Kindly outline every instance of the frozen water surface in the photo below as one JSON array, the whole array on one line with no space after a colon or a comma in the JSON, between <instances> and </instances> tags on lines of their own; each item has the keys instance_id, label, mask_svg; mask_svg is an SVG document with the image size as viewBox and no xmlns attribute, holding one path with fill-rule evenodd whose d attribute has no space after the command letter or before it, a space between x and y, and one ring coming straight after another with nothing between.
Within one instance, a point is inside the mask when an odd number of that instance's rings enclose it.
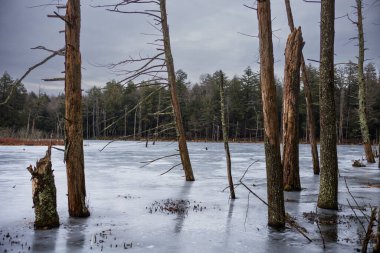
<instances>
[{"instance_id":1,"label":"frozen water surface","mask_svg":"<svg viewBox=\"0 0 380 253\"><path fill-rule=\"evenodd\" d=\"M63 152L52 149L52 162L56 180L58 209L61 225L58 229L43 231L33 231L34 213L32 205L30 174L24 169L45 155L46 147L17 146L0 146L0 214L0 252L212 252L355 252L360 246L360 237L363 233L363 229L355 219L347 201L354 205L346 189L343 177L347 179L350 189L360 205L378 206L380 200L379 187L372 187L380 184L380 172L375 164L362 168L351 168L351 160L362 158L362 146L338 146L340 176L339 189L339 202L342 208L337 212L329 212L318 209L318 213L327 216L329 221L319 224L327 246L324 250L317 225L303 213L315 212L320 177L313 175L309 145L300 145L300 160L302 191L297 193L285 193L286 210L297 219L298 223L307 229L312 242L310 243L293 229L273 230L267 226L267 207L251 195L248 202L248 193L242 186L235 189L238 199L230 202L228 190L221 192L227 185L223 143L189 143L189 149L196 182L185 182L180 165L161 177L160 174L179 162L179 157L169 157L143 167L145 161L176 153L177 145L172 142L159 142L146 148L143 142L114 142L101 152L99 150L108 142L100 141L85 141L85 162L87 193L91 216L86 219L69 218L67 211L67 191L65 167L63 160ZM235 184L249 165L257 160L245 177L245 182L250 185L254 192L266 200L265 158L262 144L230 144ZM184 200L188 209L184 212L175 213L161 212L159 207L167 198L176 201ZM360 212L356 210L357 215L362 216Z\"/></svg>"}]
</instances>

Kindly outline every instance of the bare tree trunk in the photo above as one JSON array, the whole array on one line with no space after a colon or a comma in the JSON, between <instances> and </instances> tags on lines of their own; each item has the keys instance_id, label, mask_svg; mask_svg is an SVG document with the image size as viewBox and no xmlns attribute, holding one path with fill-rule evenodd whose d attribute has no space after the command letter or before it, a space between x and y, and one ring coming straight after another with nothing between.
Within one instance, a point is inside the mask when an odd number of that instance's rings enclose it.
<instances>
[{"instance_id":1,"label":"bare tree trunk","mask_svg":"<svg viewBox=\"0 0 380 253\"><path fill-rule=\"evenodd\" d=\"M239 122L237 121L235 132L235 142L237 140L239 131Z\"/></svg>"},{"instance_id":2,"label":"bare tree trunk","mask_svg":"<svg viewBox=\"0 0 380 253\"><path fill-rule=\"evenodd\" d=\"M358 20L356 24L358 29L359 46L358 69L359 94L359 119L364 149L366 157L368 163L375 163L375 161L371 145L367 120L366 109L366 86L364 78L364 39L362 11L362 0L356 0L357 5L356 9L357 9Z\"/></svg>"},{"instance_id":3,"label":"bare tree trunk","mask_svg":"<svg viewBox=\"0 0 380 253\"><path fill-rule=\"evenodd\" d=\"M155 130L154 137L153 145L155 145L155 143L158 138L159 121L160 108L161 102L161 91L160 89L158 96L157 114L156 121L156 126Z\"/></svg>"},{"instance_id":4,"label":"bare tree trunk","mask_svg":"<svg viewBox=\"0 0 380 253\"><path fill-rule=\"evenodd\" d=\"M56 227L60 227L59 218L57 211L56 189L52 167L51 160L51 147L49 146L45 156L38 161L36 167L33 168L31 164L27 169L33 177L31 178L32 184L32 190L33 202L35 214L35 218L34 227L37 229L48 229Z\"/></svg>"},{"instance_id":5,"label":"bare tree trunk","mask_svg":"<svg viewBox=\"0 0 380 253\"><path fill-rule=\"evenodd\" d=\"M226 123L225 108L224 85L224 75L222 71L220 71L220 96L221 112L221 116L222 130L224 146L225 151L226 155L227 170L227 174L230 192L230 195L231 199L236 199L235 194L233 181L232 177L231 166L231 161L230 152L229 148L227 127Z\"/></svg>"},{"instance_id":6,"label":"bare tree trunk","mask_svg":"<svg viewBox=\"0 0 380 253\"><path fill-rule=\"evenodd\" d=\"M86 195L84 165L83 140L83 131L81 103L81 65L80 42L80 27L81 23L80 8L80 0L67 0L66 18L67 22L65 27L66 35L65 76L65 117L66 121L65 128L66 135L65 142L65 157L68 186L68 201L69 215L73 217L88 217L90 213L85 203Z\"/></svg>"},{"instance_id":7,"label":"bare tree trunk","mask_svg":"<svg viewBox=\"0 0 380 253\"><path fill-rule=\"evenodd\" d=\"M136 131L137 117L137 113L138 107L135 108L134 119L134 126L133 139L136 140Z\"/></svg>"},{"instance_id":8,"label":"bare tree trunk","mask_svg":"<svg viewBox=\"0 0 380 253\"><path fill-rule=\"evenodd\" d=\"M194 181L194 177L190 160L187 146L185 133L183 125L180 107L179 105L177 92L176 87L176 79L175 75L173 57L172 57L170 41L169 28L167 22L166 4L166 0L160 0L161 21L162 27L165 54L165 58L168 74L169 87L171 96L171 100L173 108L177 134L180 155L182 164L185 174L186 181Z\"/></svg>"},{"instance_id":9,"label":"bare tree trunk","mask_svg":"<svg viewBox=\"0 0 380 253\"><path fill-rule=\"evenodd\" d=\"M137 132L138 139L141 139L142 137L142 105L141 103L138 107L139 111L138 112L138 134Z\"/></svg>"},{"instance_id":10,"label":"bare tree trunk","mask_svg":"<svg viewBox=\"0 0 380 253\"><path fill-rule=\"evenodd\" d=\"M107 134L107 121L106 112L104 108L103 111L103 123L104 121L103 126L103 136L105 136L106 138Z\"/></svg>"},{"instance_id":11,"label":"bare tree trunk","mask_svg":"<svg viewBox=\"0 0 380 253\"><path fill-rule=\"evenodd\" d=\"M301 55L303 46L303 42L301 28L293 30L288 37L285 53L284 89L283 108L283 155L282 160L284 176L284 191L301 191L301 185L299 171L299 129L298 125L299 103L298 101L300 89L300 73Z\"/></svg>"},{"instance_id":12,"label":"bare tree trunk","mask_svg":"<svg viewBox=\"0 0 380 253\"><path fill-rule=\"evenodd\" d=\"M343 142L343 130L344 112L344 98L345 94L344 87L341 87L340 96L340 101L339 118L339 124L338 139L340 144L344 143Z\"/></svg>"},{"instance_id":13,"label":"bare tree trunk","mask_svg":"<svg viewBox=\"0 0 380 253\"><path fill-rule=\"evenodd\" d=\"M96 132L96 136L98 136L100 133L99 118L100 120L100 111L98 98L96 98L96 130L95 128Z\"/></svg>"},{"instance_id":14,"label":"bare tree trunk","mask_svg":"<svg viewBox=\"0 0 380 253\"><path fill-rule=\"evenodd\" d=\"M321 139L321 166L320 187L318 199L318 207L328 209L338 209L338 165L337 161L336 134L336 119L334 95L334 30L335 8L335 0L321 0L321 37L320 66L320 109Z\"/></svg>"},{"instance_id":15,"label":"bare tree trunk","mask_svg":"<svg viewBox=\"0 0 380 253\"><path fill-rule=\"evenodd\" d=\"M124 117L125 118L124 121L125 126L124 127L124 136L127 136L127 121L128 113L127 115L128 109L127 105L125 108Z\"/></svg>"},{"instance_id":16,"label":"bare tree trunk","mask_svg":"<svg viewBox=\"0 0 380 253\"><path fill-rule=\"evenodd\" d=\"M27 137L26 135L27 139L29 137L30 125L30 120L31 112L29 109L28 113L27 126L26 131L26 133Z\"/></svg>"},{"instance_id":17,"label":"bare tree trunk","mask_svg":"<svg viewBox=\"0 0 380 253\"><path fill-rule=\"evenodd\" d=\"M280 148L278 126L278 118L276 104L276 89L274 77L274 66L273 51L272 34L271 19L270 0L258 1L257 13L259 22L260 65L261 91L262 92L263 110L264 121L265 139L266 172L267 176L268 212L268 222L269 226L278 227L284 227L285 223L285 213L283 187L283 174L281 162Z\"/></svg>"},{"instance_id":18,"label":"bare tree trunk","mask_svg":"<svg viewBox=\"0 0 380 253\"><path fill-rule=\"evenodd\" d=\"M311 148L312 157L313 163L313 170L315 175L318 175L320 171L317 144L316 136L315 123L312 107L313 102L308 78L304 58L302 53L301 56L301 63L302 79L304 86L304 91L306 104L307 114L307 124L309 128L309 137ZM287 13L288 23L291 31L295 30L294 26L293 17L290 2L289 0L285 0L286 9Z\"/></svg>"},{"instance_id":19,"label":"bare tree trunk","mask_svg":"<svg viewBox=\"0 0 380 253\"><path fill-rule=\"evenodd\" d=\"M93 124L93 137L95 140L96 136L96 128L95 124L96 126L95 119L95 105L93 108L93 120L92 118Z\"/></svg>"}]
</instances>

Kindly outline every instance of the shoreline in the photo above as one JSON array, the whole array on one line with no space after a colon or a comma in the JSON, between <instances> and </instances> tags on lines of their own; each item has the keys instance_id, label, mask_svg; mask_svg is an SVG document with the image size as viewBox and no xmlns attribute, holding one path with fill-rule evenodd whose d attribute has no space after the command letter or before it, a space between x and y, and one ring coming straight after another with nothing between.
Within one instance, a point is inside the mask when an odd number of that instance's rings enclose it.
<instances>
[{"instance_id":1,"label":"shoreline","mask_svg":"<svg viewBox=\"0 0 380 253\"><path fill-rule=\"evenodd\" d=\"M34 139L14 138L8 137L10 138L0 138L0 146L16 146L20 145L27 146L46 146L53 145L64 146L64 139ZM101 138L94 140L105 141L129 141L146 142L147 140L142 138L133 140L134 139L127 139L115 138L113 139ZM231 139L228 143L242 143L263 144L263 141L252 141L241 139L235 140ZM186 142L194 142L217 143L223 143L223 141L217 141L204 139L200 139L194 140L190 139ZM346 143L337 144L337 146L342 145L363 145L359 142L344 142ZM166 138L162 138L155 141L168 142L172 142L177 141L174 139ZM298 144L310 144L301 140ZM89 141L95 139L84 139L84 141ZM153 140L152 138L147 141L152 142ZM377 143L372 145L378 145Z\"/></svg>"}]
</instances>

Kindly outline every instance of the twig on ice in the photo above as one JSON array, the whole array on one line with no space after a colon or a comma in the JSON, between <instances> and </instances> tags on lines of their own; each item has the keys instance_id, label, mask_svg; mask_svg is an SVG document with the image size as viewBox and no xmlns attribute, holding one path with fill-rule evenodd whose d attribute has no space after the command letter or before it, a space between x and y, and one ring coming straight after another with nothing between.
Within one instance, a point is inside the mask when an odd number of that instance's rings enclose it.
<instances>
[{"instance_id":1,"label":"twig on ice","mask_svg":"<svg viewBox=\"0 0 380 253\"><path fill-rule=\"evenodd\" d=\"M363 210L363 208L359 206L355 198L352 194L348 186L346 179L346 177L344 177L345 184L349 194L350 194L351 197L354 201L359 210L363 215L366 219L368 223L369 221L369 220L367 216L363 211L362 208ZM365 208L364 209L365 211Z\"/></svg>"}]
</instances>

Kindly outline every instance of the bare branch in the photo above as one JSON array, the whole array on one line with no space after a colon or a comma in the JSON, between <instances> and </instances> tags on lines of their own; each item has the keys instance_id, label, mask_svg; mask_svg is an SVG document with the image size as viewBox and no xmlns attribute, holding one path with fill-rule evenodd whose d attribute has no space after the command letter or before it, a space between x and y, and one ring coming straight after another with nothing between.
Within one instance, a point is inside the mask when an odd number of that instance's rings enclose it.
<instances>
[{"instance_id":1,"label":"bare branch","mask_svg":"<svg viewBox=\"0 0 380 253\"><path fill-rule=\"evenodd\" d=\"M173 166L168 170L161 174L159 175L161 176L169 172L176 167L181 165L183 163L178 163L180 164L177 164Z\"/></svg>"},{"instance_id":2,"label":"bare branch","mask_svg":"<svg viewBox=\"0 0 380 253\"><path fill-rule=\"evenodd\" d=\"M63 81L65 81L65 78L63 77L59 77L57 78L50 78L42 79L43 81L48 82Z\"/></svg>"},{"instance_id":3,"label":"bare branch","mask_svg":"<svg viewBox=\"0 0 380 253\"><path fill-rule=\"evenodd\" d=\"M159 20L161 20L161 17L157 15L153 14L149 12L143 11L122 11L115 9L106 9L107 11L119 13L130 14L143 14L154 17L155 18Z\"/></svg>"},{"instance_id":4,"label":"bare branch","mask_svg":"<svg viewBox=\"0 0 380 253\"><path fill-rule=\"evenodd\" d=\"M53 53L40 62L30 67L24 74L21 78L15 81L12 85L11 91L10 92L7 97L4 101L0 103L0 106L5 104L8 103L9 100L13 94L14 90L15 89L17 85L19 85L26 76L33 70L38 67L42 65L60 53L64 51L64 48L61 49Z\"/></svg>"},{"instance_id":5,"label":"bare branch","mask_svg":"<svg viewBox=\"0 0 380 253\"><path fill-rule=\"evenodd\" d=\"M177 153L175 154L169 155L157 158L149 161L143 162L140 163L145 163L144 165L139 168L142 168L155 162L162 159L175 156L179 156L181 154Z\"/></svg>"}]
</instances>

